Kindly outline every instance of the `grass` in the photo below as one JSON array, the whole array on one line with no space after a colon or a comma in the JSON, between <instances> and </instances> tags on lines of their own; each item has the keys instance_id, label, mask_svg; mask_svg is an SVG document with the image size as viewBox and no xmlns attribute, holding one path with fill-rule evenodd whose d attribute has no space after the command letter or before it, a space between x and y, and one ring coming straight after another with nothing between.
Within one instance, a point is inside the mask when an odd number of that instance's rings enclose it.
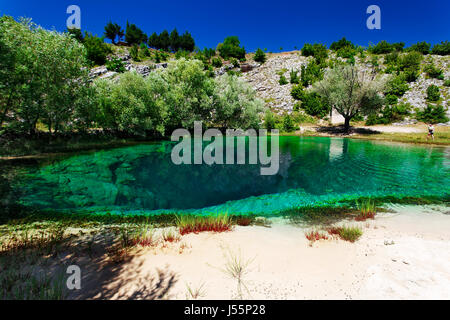
<instances>
[{"instance_id":1,"label":"grass","mask_svg":"<svg viewBox=\"0 0 450 320\"><path fill-rule=\"evenodd\" d=\"M355 220L360 221L364 221L368 219L374 219L376 214L376 208L375 201L370 199L361 199L360 201L356 200L356 205L359 212L355 218Z\"/></svg>"},{"instance_id":2,"label":"grass","mask_svg":"<svg viewBox=\"0 0 450 320\"><path fill-rule=\"evenodd\" d=\"M244 288L248 293L249 291L245 284L244 280L244 276L249 272L249 267L251 263L252 263L254 259L243 259L241 252L237 253L232 253L234 252L229 251L227 255L227 261L222 271L237 281L237 290L239 298L242 299L243 297L243 293L242 288Z\"/></svg>"},{"instance_id":3,"label":"grass","mask_svg":"<svg viewBox=\"0 0 450 320\"><path fill-rule=\"evenodd\" d=\"M207 232L207 231L214 232L221 232L230 231L232 228L232 221L228 214L221 214L214 216L203 216L183 215L177 216L176 224L180 234L181 235L192 233Z\"/></svg>"},{"instance_id":4,"label":"grass","mask_svg":"<svg viewBox=\"0 0 450 320\"><path fill-rule=\"evenodd\" d=\"M165 242L177 242L181 240L181 239L180 235L176 233L173 229L168 229L170 230L164 230L162 237Z\"/></svg>"},{"instance_id":5,"label":"grass","mask_svg":"<svg viewBox=\"0 0 450 320\"><path fill-rule=\"evenodd\" d=\"M320 240L327 240L329 239L327 235L315 230L313 230L305 233L305 237L310 241L312 242Z\"/></svg>"},{"instance_id":6,"label":"grass","mask_svg":"<svg viewBox=\"0 0 450 320\"><path fill-rule=\"evenodd\" d=\"M354 226L356 227L349 227L343 226L345 227L331 227L327 229L327 232L331 235L337 235L342 239L346 241L352 242L352 243L356 241L361 237L363 233L361 229L361 228Z\"/></svg>"},{"instance_id":7,"label":"grass","mask_svg":"<svg viewBox=\"0 0 450 320\"><path fill-rule=\"evenodd\" d=\"M360 139L380 140L387 141L418 144L443 145L450 145L450 130L447 128L438 128L435 132L434 136L435 136L434 140L427 139L427 133L384 133L365 135L360 134L352 135L351 138Z\"/></svg>"},{"instance_id":8,"label":"grass","mask_svg":"<svg viewBox=\"0 0 450 320\"><path fill-rule=\"evenodd\" d=\"M199 287L193 288L187 284L186 285L187 290L186 297L187 300L192 299L197 299L206 295L206 291L204 289L204 283L203 283L198 286Z\"/></svg>"}]
</instances>

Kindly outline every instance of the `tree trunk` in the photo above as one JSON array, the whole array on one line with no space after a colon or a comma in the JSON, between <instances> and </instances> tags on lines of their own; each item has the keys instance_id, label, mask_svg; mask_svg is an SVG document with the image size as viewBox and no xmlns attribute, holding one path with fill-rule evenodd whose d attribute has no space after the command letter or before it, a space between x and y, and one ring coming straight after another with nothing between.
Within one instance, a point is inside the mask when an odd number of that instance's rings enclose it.
<instances>
[{"instance_id":1,"label":"tree trunk","mask_svg":"<svg viewBox=\"0 0 450 320\"><path fill-rule=\"evenodd\" d=\"M346 134L348 134L350 130L350 119L352 118L346 117L345 116L344 130Z\"/></svg>"}]
</instances>

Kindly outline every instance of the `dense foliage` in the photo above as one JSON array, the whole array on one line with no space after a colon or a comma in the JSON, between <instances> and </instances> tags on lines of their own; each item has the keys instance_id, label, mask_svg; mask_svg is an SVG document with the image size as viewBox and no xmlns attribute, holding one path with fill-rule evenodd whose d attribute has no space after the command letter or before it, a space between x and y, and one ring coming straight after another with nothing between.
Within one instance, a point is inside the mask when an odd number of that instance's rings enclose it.
<instances>
[{"instance_id":1,"label":"dense foliage","mask_svg":"<svg viewBox=\"0 0 450 320\"><path fill-rule=\"evenodd\" d=\"M226 38L225 38L224 42L219 44L217 48L221 57L225 59L234 58L241 60L245 60L245 56L246 52L244 48L240 46L240 42L237 36L230 36Z\"/></svg>"},{"instance_id":2,"label":"dense foliage","mask_svg":"<svg viewBox=\"0 0 450 320\"><path fill-rule=\"evenodd\" d=\"M377 80L366 71L362 70L355 66L345 65L328 70L325 74L324 79L313 84L313 91L320 95L328 104L333 106L333 108L345 118L345 130L348 132L350 125L350 120L360 114L369 114L381 108L383 101L379 94L383 89L385 85L383 81Z\"/></svg>"},{"instance_id":3,"label":"dense foliage","mask_svg":"<svg viewBox=\"0 0 450 320\"><path fill-rule=\"evenodd\" d=\"M266 61L266 56L263 50L259 48L258 48L255 53L254 58L253 56L254 61L258 62L262 64Z\"/></svg>"}]
</instances>

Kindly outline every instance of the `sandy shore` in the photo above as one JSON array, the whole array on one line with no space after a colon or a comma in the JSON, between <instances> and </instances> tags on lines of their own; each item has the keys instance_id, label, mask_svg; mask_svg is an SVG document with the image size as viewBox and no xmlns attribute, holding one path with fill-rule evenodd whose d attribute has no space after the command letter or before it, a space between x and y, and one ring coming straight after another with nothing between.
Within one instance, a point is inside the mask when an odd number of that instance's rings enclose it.
<instances>
[{"instance_id":1,"label":"sandy shore","mask_svg":"<svg viewBox=\"0 0 450 320\"><path fill-rule=\"evenodd\" d=\"M197 299L415 299L450 299L450 213L447 208L436 206L395 206L395 213L379 213L375 219L364 222L344 221L339 224L348 225L360 224L364 233L358 242L351 243L338 239L317 241L312 244L304 237L305 227L289 224L287 220L273 219L270 228L261 226L237 227L231 232L216 234L212 233L192 234L183 236L180 242L161 247L145 250L123 265L101 290L110 293L109 297L115 299L135 298L180 299L193 298L188 289L198 293ZM233 258L240 259L244 267L240 287L237 279L232 277L225 270ZM94 298L101 298L103 294L96 294Z\"/></svg>"}]
</instances>

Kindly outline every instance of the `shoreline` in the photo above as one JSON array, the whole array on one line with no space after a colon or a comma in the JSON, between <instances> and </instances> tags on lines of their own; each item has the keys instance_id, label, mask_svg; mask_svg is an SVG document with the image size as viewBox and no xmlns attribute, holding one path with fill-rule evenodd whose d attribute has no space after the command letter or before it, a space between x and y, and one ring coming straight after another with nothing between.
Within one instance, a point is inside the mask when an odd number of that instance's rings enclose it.
<instances>
[{"instance_id":1,"label":"shoreline","mask_svg":"<svg viewBox=\"0 0 450 320\"><path fill-rule=\"evenodd\" d=\"M161 299L192 299L188 289L199 293L198 299L359 299L450 299L450 236L448 232L450 225L450 212L447 207L431 206L394 206L395 213L380 213L375 219L363 222L343 221L340 225L360 225L364 233L360 240L352 243L337 239L315 241L311 246L303 233L312 228L292 225L283 220L273 218L270 227L253 226L245 227L238 226L232 231L221 233L202 233L183 236L180 242L155 248L143 249L121 267L122 272L99 287L100 291L87 298L94 299L118 299L155 297L155 293L160 291L154 284L159 283L167 290ZM244 270L240 290L237 280L227 272L227 266L233 259L239 261ZM74 295L68 298L78 299Z\"/></svg>"}]
</instances>

